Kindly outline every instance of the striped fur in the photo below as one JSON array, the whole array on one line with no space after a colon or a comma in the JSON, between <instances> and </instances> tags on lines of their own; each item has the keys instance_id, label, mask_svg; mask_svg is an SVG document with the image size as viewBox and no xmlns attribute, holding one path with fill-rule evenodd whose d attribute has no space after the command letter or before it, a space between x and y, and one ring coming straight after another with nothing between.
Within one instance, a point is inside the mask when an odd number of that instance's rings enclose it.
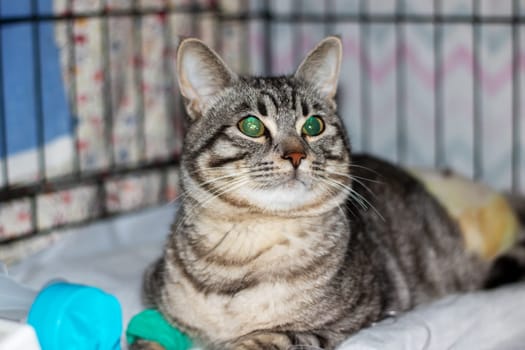
<instances>
[{"instance_id":1,"label":"striped fur","mask_svg":"<svg viewBox=\"0 0 525 350\"><path fill-rule=\"evenodd\" d=\"M308 345L331 350L350 334L379 320L393 311L402 311L449 293L480 288L486 279L491 264L465 251L458 226L418 181L396 166L368 156L351 156L349 143L333 99L339 71L341 44L338 38L327 38L312 51L293 76L268 78L240 77L231 72L214 52L195 39L185 40L179 50L179 81L190 119L181 165L181 204L163 255L145 275L145 292L148 302L158 308L167 319L211 349L287 349L294 345ZM251 138L241 133L237 124L246 115L255 115L265 124L266 132L261 138ZM300 134L303 123L311 115L321 116L327 126L322 134L313 137ZM306 154L297 168L282 155L292 151ZM135 349L146 349L148 345L141 342Z\"/></svg>"}]
</instances>

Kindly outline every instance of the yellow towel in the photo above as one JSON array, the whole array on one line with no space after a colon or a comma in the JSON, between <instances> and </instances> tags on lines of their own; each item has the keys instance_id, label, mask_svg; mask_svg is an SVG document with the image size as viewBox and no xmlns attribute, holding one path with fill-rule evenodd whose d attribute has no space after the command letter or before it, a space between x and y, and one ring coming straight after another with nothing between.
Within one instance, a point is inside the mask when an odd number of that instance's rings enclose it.
<instances>
[{"instance_id":1,"label":"yellow towel","mask_svg":"<svg viewBox=\"0 0 525 350\"><path fill-rule=\"evenodd\" d=\"M409 169L409 172L421 181L429 192L443 205L451 216L458 222L464 237L467 248L472 251L487 259L492 259L509 249L515 242L518 230L518 219L505 197L498 192L483 184L449 172L441 172L417 169Z\"/></svg>"}]
</instances>

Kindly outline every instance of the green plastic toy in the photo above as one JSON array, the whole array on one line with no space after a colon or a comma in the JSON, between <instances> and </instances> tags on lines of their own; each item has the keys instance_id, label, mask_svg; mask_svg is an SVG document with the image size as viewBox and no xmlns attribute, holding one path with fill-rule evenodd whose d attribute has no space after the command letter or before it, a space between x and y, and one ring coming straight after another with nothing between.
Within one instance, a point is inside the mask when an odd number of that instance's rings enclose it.
<instances>
[{"instance_id":1,"label":"green plastic toy","mask_svg":"<svg viewBox=\"0 0 525 350\"><path fill-rule=\"evenodd\" d=\"M167 350L187 350L192 348L192 343L189 337L176 328L174 327L165 320L161 313L154 309L146 309L133 317L129 323L126 332L126 337L128 344L132 344L136 341L140 339L156 342L161 345Z\"/></svg>"}]
</instances>

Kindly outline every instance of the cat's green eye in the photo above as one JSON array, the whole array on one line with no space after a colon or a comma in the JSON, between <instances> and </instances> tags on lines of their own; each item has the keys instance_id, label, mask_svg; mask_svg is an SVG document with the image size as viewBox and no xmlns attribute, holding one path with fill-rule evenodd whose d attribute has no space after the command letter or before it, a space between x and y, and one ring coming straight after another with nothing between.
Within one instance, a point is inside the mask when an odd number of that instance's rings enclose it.
<instances>
[{"instance_id":1,"label":"cat's green eye","mask_svg":"<svg viewBox=\"0 0 525 350\"><path fill-rule=\"evenodd\" d=\"M248 116L244 118L238 123L238 127L241 132L250 137L256 138L262 136L265 131L264 125L261 120L256 117L252 115L248 115Z\"/></svg>"},{"instance_id":2,"label":"cat's green eye","mask_svg":"<svg viewBox=\"0 0 525 350\"><path fill-rule=\"evenodd\" d=\"M318 116L310 116L305 122L302 128L302 132L304 135L311 136L316 136L320 134L324 131L325 126L323 120Z\"/></svg>"}]
</instances>

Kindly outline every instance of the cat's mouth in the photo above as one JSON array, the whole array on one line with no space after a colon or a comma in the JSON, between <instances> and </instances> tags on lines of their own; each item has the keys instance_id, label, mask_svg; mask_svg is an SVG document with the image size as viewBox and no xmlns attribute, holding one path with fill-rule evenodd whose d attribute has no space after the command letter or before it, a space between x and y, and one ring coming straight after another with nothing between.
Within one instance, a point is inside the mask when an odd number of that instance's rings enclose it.
<instances>
[{"instance_id":1,"label":"cat's mouth","mask_svg":"<svg viewBox=\"0 0 525 350\"><path fill-rule=\"evenodd\" d=\"M283 174L277 178L271 180L266 187L270 187L276 189L294 190L301 189L307 189L311 188L312 184L310 177L297 170L287 173Z\"/></svg>"},{"instance_id":2,"label":"cat's mouth","mask_svg":"<svg viewBox=\"0 0 525 350\"><path fill-rule=\"evenodd\" d=\"M299 187L303 188L307 188L309 187L306 181L300 179L296 177L285 180L280 183L276 186L279 187L291 190L296 189Z\"/></svg>"}]
</instances>

